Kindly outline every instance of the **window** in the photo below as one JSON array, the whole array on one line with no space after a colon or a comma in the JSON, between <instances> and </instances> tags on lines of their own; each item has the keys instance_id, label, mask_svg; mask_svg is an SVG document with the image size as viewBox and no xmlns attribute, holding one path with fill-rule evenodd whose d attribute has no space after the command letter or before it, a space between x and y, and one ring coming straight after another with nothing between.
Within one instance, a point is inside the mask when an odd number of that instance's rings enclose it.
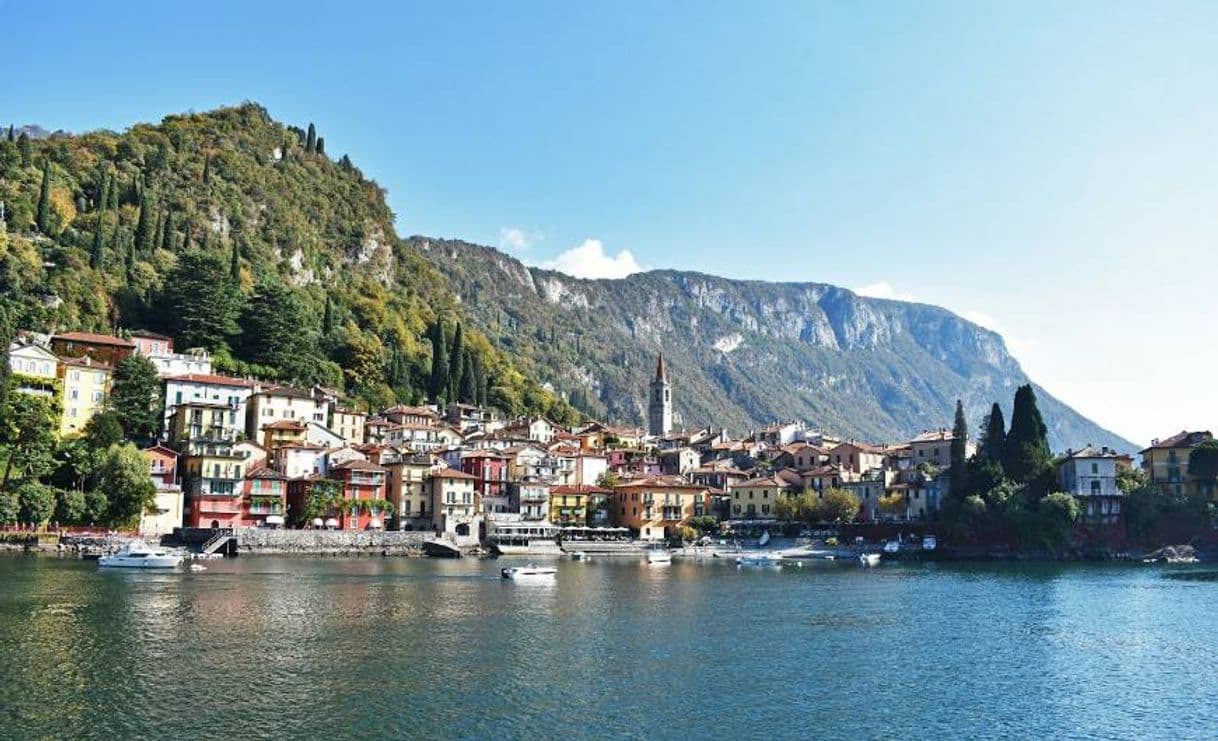
<instances>
[{"instance_id":1,"label":"window","mask_svg":"<svg viewBox=\"0 0 1218 741\"><path fill-rule=\"evenodd\" d=\"M1092 462L1091 466L1091 470L1092 474L1098 474L1098 463L1094 462Z\"/></svg>"},{"instance_id":2,"label":"window","mask_svg":"<svg viewBox=\"0 0 1218 741\"><path fill-rule=\"evenodd\" d=\"M1097 496L1101 494L1101 482L1098 480L1091 480L1091 494Z\"/></svg>"},{"instance_id":3,"label":"window","mask_svg":"<svg viewBox=\"0 0 1218 741\"><path fill-rule=\"evenodd\" d=\"M180 390L175 393L175 404L181 404L182 400L182 393Z\"/></svg>"},{"instance_id":4,"label":"window","mask_svg":"<svg viewBox=\"0 0 1218 741\"><path fill-rule=\"evenodd\" d=\"M95 390L92 394L92 400L95 402L100 402L103 397L103 392L99 391L100 390Z\"/></svg>"},{"instance_id":5,"label":"window","mask_svg":"<svg viewBox=\"0 0 1218 741\"><path fill-rule=\"evenodd\" d=\"M771 507L767 504L763 504L761 510L763 514L769 514L770 508Z\"/></svg>"}]
</instances>

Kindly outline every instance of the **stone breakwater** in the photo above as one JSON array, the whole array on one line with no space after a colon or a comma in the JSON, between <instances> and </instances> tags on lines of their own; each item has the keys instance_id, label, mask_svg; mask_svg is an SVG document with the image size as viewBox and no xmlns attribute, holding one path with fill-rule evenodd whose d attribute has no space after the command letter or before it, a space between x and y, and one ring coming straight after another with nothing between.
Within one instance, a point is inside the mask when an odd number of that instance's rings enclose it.
<instances>
[{"instance_id":1,"label":"stone breakwater","mask_svg":"<svg viewBox=\"0 0 1218 741\"><path fill-rule=\"evenodd\" d=\"M421 556L423 542L434 537L433 533L418 531L338 531L316 530L281 530L252 528L237 530L238 552L243 554L310 555L384 555Z\"/></svg>"}]
</instances>

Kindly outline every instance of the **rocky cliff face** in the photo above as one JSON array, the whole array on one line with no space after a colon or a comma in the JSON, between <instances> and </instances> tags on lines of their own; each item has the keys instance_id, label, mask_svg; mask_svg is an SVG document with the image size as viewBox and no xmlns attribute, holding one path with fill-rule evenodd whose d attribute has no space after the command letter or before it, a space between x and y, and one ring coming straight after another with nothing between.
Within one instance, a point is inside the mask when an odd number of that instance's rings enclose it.
<instances>
[{"instance_id":1,"label":"rocky cliff face","mask_svg":"<svg viewBox=\"0 0 1218 741\"><path fill-rule=\"evenodd\" d=\"M663 351L670 365L678 423L688 426L723 425L737 435L776 420L799 419L830 432L877 441L896 441L931 427L950 426L955 399L963 399L975 432L993 400L1009 406L1015 387L1028 380L998 335L939 307L863 297L830 284L741 281L681 271L654 271L619 280L582 280L528 266L495 250L465 243L414 237L407 244L449 277L470 318L537 376L593 414L638 423L644 420L646 392L656 353ZM1132 452L1134 445L1099 427L1038 387L1038 393L1054 450L1093 442Z\"/></svg>"}]
</instances>

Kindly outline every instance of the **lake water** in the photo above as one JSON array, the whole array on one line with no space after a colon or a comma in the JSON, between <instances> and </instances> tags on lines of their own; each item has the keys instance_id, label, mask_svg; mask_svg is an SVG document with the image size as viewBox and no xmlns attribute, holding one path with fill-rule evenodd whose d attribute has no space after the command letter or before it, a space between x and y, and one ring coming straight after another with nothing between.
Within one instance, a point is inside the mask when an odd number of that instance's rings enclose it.
<instances>
[{"instance_id":1,"label":"lake water","mask_svg":"<svg viewBox=\"0 0 1218 741\"><path fill-rule=\"evenodd\" d=\"M1162 569L1136 566L991 566L818 564L779 570L740 569L721 562L660 567L625 561L560 562L552 584L518 584L497 577L504 561L392 559L292 559L249 557L209 563L207 573L100 572L90 562L27 556L0 557L0 737L254 738L438 737L447 738L638 738L1213 737L1218 734L1218 582L1170 580Z\"/></svg>"}]
</instances>

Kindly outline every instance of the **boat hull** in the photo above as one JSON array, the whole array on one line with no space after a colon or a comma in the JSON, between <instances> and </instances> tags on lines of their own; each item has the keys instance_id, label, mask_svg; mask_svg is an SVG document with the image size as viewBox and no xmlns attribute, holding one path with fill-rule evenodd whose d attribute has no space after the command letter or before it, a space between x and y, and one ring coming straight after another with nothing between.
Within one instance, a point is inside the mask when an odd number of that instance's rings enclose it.
<instances>
[{"instance_id":1,"label":"boat hull","mask_svg":"<svg viewBox=\"0 0 1218 741\"><path fill-rule=\"evenodd\" d=\"M153 556L136 559L124 558L120 556L104 556L98 559L99 568L117 568L147 570L152 569L175 569L182 563L182 558L178 556Z\"/></svg>"}]
</instances>

